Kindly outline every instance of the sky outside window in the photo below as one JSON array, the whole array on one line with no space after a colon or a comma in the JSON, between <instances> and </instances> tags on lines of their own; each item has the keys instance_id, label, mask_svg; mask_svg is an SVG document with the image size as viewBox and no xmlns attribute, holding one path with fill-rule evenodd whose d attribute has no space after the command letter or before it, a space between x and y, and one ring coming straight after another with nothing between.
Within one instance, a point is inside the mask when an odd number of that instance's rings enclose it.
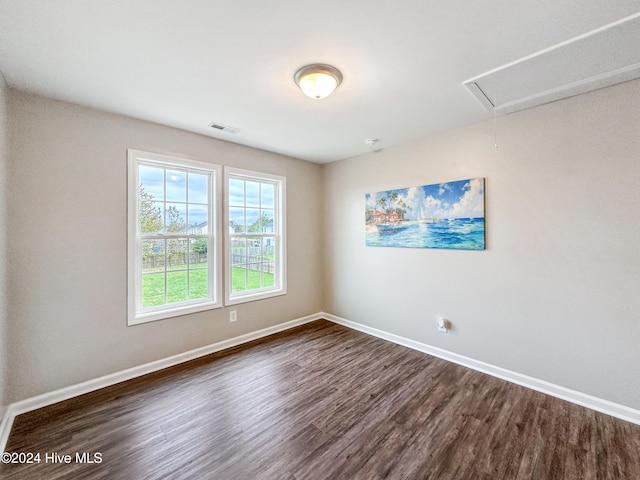
<instances>
[{"instance_id":1,"label":"sky outside window","mask_svg":"<svg viewBox=\"0 0 640 480\"><path fill-rule=\"evenodd\" d=\"M170 226L173 216L179 216L180 222L187 226L192 227L206 224L209 216L207 203L209 194L208 189L209 180L208 175L189 172L178 169L168 169L145 165L141 165L139 170L140 182L144 192L152 196L154 208L159 208L165 222L166 228L171 228ZM178 234L180 231L171 231Z\"/></svg>"}]
</instances>

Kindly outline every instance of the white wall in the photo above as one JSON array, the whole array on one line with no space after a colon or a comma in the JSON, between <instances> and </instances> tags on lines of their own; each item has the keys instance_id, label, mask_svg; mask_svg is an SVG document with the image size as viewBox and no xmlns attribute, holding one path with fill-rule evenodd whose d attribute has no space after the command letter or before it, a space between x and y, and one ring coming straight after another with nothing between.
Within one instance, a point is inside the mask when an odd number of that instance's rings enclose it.
<instances>
[{"instance_id":1,"label":"white wall","mask_svg":"<svg viewBox=\"0 0 640 480\"><path fill-rule=\"evenodd\" d=\"M7 360L6 356L7 332L7 303L6 294L7 282L6 278L7 264L7 233L8 229L7 216L8 207L7 182L7 175L9 151L7 129L7 89L4 78L0 72L0 419L7 403L5 396L6 391L5 384L7 376Z\"/></svg>"},{"instance_id":2,"label":"white wall","mask_svg":"<svg viewBox=\"0 0 640 480\"><path fill-rule=\"evenodd\" d=\"M497 119L499 149L494 148L492 121L328 165L324 172L326 252L325 312L630 407L640 409L640 203L640 81L635 81ZM370 192L470 178L486 177L487 251L465 251L366 247L364 235L364 194ZM436 332L435 317L441 313L450 319L455 329L447 335Z\"/></svg>"},{"instance_id":3,"label":"white wall","mask_svg":"<svg viewBox=\"0 0 640 480\"><path fill-rule=\"evenodd\" d=\"M7 400L12 402L159 359L320 311L322 307L321 225L316 219L321 207L321 166L177 130L16 91L9 90L9 133L12 143L9 171L11 208L9 215L9 312L11 320L8 332L10 374L8 378ZM238 322L229 325L227 308L130 327L126 326L127 265L126 260L126 148L169 154L174 153L199 160L287 176L288 193L288 295L232 307L238 311Z\"/></svg>"}]
</instances>

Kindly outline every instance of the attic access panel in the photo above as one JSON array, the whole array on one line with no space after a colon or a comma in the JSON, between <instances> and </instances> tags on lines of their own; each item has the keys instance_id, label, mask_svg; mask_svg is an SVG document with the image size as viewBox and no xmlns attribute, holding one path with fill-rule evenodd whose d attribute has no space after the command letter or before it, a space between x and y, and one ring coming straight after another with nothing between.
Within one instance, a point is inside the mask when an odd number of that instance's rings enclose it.
<instances>
[{"instance_id":1,"label":"attic access panel","mask_svg":"<svg viewBox=\"0 0 640 480\"><path fill-rule=\"evenodd\" d=\"M505 65L466 81L464 84L489 111L494 109L501 113L509 113L620 83L640 77L640 12Z\"/></svg>"}]
</instances>

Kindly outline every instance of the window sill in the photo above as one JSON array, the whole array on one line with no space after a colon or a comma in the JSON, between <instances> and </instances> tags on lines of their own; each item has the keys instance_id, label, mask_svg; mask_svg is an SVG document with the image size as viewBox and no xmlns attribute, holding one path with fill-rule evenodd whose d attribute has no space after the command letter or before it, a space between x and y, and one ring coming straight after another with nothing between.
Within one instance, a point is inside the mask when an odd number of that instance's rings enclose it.
<instances>
[{"instance_id":1,"label":"window sill","mask_svg":"<svg viewBox=\"0 0 640 480\"><path fill-rule=\"evenodd\" d=\"M134 318L129 318L128 322L128 326L132 326L146 323L175 317L214 309L221 308L221 303L211 301L204 303L199 303L196 305L184 305L172 308L168 308L157 311L136 314Z\"/></svg>"},{"instance_id":2,"label":"window sill","mask_svg":"<svg viewBox=\"0 0 640 480\"><path fill-rule=\"evenodd\" d=\"M287 293L285 289L281 289L277 290L274 290L251 293L252 294L244 294L240 296L236 296L226 299L225 306L230 306L254 301L261 300L273 297L285 295Z\"/></svg>"}]
</instances>

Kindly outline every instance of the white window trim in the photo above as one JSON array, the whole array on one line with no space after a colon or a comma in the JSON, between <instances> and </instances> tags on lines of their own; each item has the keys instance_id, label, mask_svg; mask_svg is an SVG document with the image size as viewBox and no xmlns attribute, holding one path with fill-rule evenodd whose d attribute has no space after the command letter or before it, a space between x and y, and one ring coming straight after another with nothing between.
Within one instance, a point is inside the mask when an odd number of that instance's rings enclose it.
<instances>
[{"instance_id":1,"label":"white window trim","mask_svg":"<svg viewBox=\"0 0 640 480\"><path fill-rule=\"evenodd\" d=\"M221 169L219 165L196 161L191 159L141 151L128 148L128 229L127 233L128 245L127 249L128 283L128 326L204 311L222 307L221 285L219 279L219 270L221 263L220 232L221 204L220 200L221 184ZM139 259L141 241L138 235L138 191L140 183L137 167L139 163L154 164L164 167L186 168L211 173L212 178L209 187L209 204L214 206L209 209L208 231L212 237L212 248L208 250L208 282L212 287L213 299L194 300L173 305L166 305L140 310L142 268Z\"/></svg>"},{"instance_id":2,"label":"white window trim","mask_svg":"<svg viewBox=\"0 0 640 480\"><path fill-rule=\"evenodd\" d=\"M286 213L286 177L230 167L224 167L224 232L225 252L224 256L225 272L225 306L229 306L278 296L285 295L287 291L287 282ZM272 181L278 184L277 193L274 199L274 207L278 220L279 232L272 235L278 237L277 245L279 245L277 256L279 260L276 264L279 285L249 292L232 294L231 266L231 246L229 226L230 221L229 214L229 181L231 177L260 181Z\"/></svg>"}]
</instances>

